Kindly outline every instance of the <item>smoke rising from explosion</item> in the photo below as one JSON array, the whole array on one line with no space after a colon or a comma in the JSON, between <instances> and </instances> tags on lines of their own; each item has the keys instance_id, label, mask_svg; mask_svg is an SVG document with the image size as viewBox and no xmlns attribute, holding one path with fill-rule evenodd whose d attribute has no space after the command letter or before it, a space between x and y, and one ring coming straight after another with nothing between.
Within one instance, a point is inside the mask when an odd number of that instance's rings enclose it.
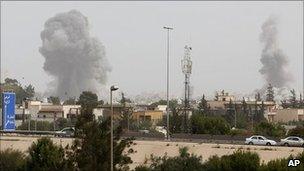
<instances>
[{"instance_id":1,"label":"smoke rising from explosion","mask_svg":"<svg viewBox=\"0 0 304 171\"><path fill-rule=\"evenodd\" d=\"M62 99L69 97L78 97L81 92L86 90L95 91L97 86L100 85L105 84L108 74L111 70L105 55L105 47L95 38L90 36L88 19L77 10L72 10L65 13L60 13L47 20L44 26L44 29L41 33L42 45L39 50L46 60L43 67L44 70L55 78L54 85L51 95L58 96Z\"/></svg>"},{"instance_id":2,"label":"smoke rising from explosion","mask_svg":"<svg viewBox=\"0 0 304 171\"><path fill-rule=\"evenodd\" d=\"M260 36L260 40L264 45L260 60L262 64L262 68L258 71L264 76L266 82L264 87L261 91L265 90L268 84L270 83L274 87L280 90L285 88L288 87L289 82L293 81L292 80L292 75L288 70L287 72L288 61L287 57L283 52L282 50L278 48L277 31L277 21L275 17L271 17L267 20L266 20L262 26L262 32Z\"/></svg>"},{"instance_id":3,"label":"smoke rising from explosion","mask_svg":"<svg viewBox=\"0 0 304 171\"><path fill-rule=\"evenodd\" d=\"M288 83L293 80L291 78L291 74L287 71L288 61L287 56L283 53L281 49L278 48L277 35L276 20L274 17L270 17L262 26L262 32L260 36L260 41L264 44L264 48L262 52L261 58L260 60L263 65L261 69L259 71L264 77L267 83L269 83L278 88L282 88L288 85Z\"/></svg>"}]
</instances>

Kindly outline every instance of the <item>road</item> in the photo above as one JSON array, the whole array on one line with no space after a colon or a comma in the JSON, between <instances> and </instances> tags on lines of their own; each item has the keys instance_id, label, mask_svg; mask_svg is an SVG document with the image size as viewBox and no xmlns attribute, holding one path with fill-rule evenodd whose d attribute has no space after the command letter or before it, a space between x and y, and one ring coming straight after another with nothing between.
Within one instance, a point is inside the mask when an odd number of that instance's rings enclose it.
<instances>
[{"instance_id":1,"label":"road","mask_svg":"<svg viewBox=\"0 0 304 171\"><path fill-rule=\"evenodd\" d=\"M150 158L151 153L155 156L163 156L165 153L169 156L173 156L178 155L178 148L187 146L189 148L189 152L198 155L202 156L203 160L207 160L210 156L216 155L220 156L230 154L239 149L250 151L258 153L261 159L261 162L267 162L274 159L282 158L287 157L292 154L295 155L303 151L303 148L299 147L289 147L267 146L251 146L247 145L225 144L204 143L198 142L180 142L182 141L175 142L171 141L169 142L158 140L153 140L135 140L134 142L135 144L130 148L134 149L135 153L130 155L134 163L130 165L131 169L139 165L144 163L146 159ZM0 141L0 146L2 150L9 148L17 149L27 153L28 147L39 137L13 136L1 136ZM56 144L60 145L65 146L72 143L73 139L71 138L57 138L53 137L51 138Z\"/></svg>"}]
</instances>

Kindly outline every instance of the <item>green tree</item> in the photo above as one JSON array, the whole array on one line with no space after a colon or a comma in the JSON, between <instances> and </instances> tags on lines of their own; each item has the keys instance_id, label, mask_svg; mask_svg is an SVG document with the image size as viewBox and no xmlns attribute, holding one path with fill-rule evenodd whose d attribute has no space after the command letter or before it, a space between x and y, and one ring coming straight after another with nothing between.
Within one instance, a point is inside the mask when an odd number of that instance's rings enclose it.
<instances>
[{"instance_id":1,"label":"green tree","mask_svg":"<svg viewBox=\"0 0 304 171\"><path fill-rule=\"evenodd\" d=\"M120 102L122 106L122 110L120 116L120 125L121 125L123 129L127 129L129 132L130 126L130 122L131 124L133 123L133 119L132 114L133 112L131 108L127 107L127 104L131 102L131 100L126 98L125 97L124 93L122 93L122 97L120 101Z\"/></svg>"},{"instance_id":2,"label":"green tree","mask_svg":"<svg viewBox=\"0 0 304 171\"><path fill-rule=\"evenodd\" d=\"M34 88L31 84L23 88L22 86L16 79L6 78L4 82L0 84L0 88L1 92L7 91L11 91L15 93L16 95L16 104L21 104L23 100L29 98L33 98L35 94ZM0 105L2 105L2 95L1 93L0 103L1 101Z\"/></svg>"},{"instance_id":3,"label":"green tree","mask_svg":"<svg viewBox=\"0 0 304 171\"><path fill-rule=\"evenodd\" d=\"M198 105L199 113L204 114L206 116L208 116L210 112L210 106L208 104L207 99L206 101L205 96L203 93L203 96Z\"/></svg>"},{"instance_id":4,"label":"green tree","mask_svg":"<svg viewBox=\"0 0 304 171\"><path fill-rule=\"evenodd\" d=\"M262 101L260 93L258 92L255 96L255 100L258 101Z\"/></svg>"},{"instance_id":5,"label":"green tree","mask_svg":"<svg viewBox=\"0 0 304 171\"><path fill-rule=\"evenodd\" d=\"M74 125L73 124L68 122L69 121L65 118L58 118L55 123L56 125L57 130L61 130L66 127L70 127Z\"/></svg>"},{"instance_id":6,"label":"green tree","mask_svg":"<svg viewBox=\"0 0 304 171\"><path fill-rule=\"evenodd\" d=\"M219 135L228 134L230 129L229 126L229 125L226 120L220 117L205 117L201 115L193 114L191 117L192 129L193 130L191 130L193 134L206 134Z\"/></svg>"},{"instance_id":7,"label":"green tree","mask_svg":"<svg viewBox=\"0 0 304 171\"><path fill-rule=\"evenodd\" d=\"M304 101L302 97L302 94L300 94L299 104L299 108L304 108Z\"/></svg>"},{"instance_id":8,"label":"green tree","mask_svg":"<svg viewBox=\"0 0 304 171\"><path fill-rule=\"evenodd\" d=\"M236 113L235 105L233 104L231 98L229 102L230 103L228 103L226 112L225 117L226 121L232 126L234 126L235 115Z\"/></svg>"},{"instance_id":9,"label":"green tree","mask_svg":"<svg viewBox=\"0 0 304 171\"><path fill-rule=\"evenodd\" d=\"M264 101L262 101L261 105L258 105L256 109L255 122L258 123L263 121L267 121L266 120L264 116L265 106Z\"/></svg>"},{"instance_id":10,"label":"green tree","mask_svg":"<svg viewBox=\"0 0 304 171\"><path fill-rule=\"evenodd\" d=\"M64 105L76 105L76 99L74 98L68 98L70 99L65 100L63 104Z\"/></svg>"},{"instance_id":11,"label":"green tree","mask_svg":"<svg viewBox=\"0 0 304 171\"><path fill-rule=\"evenodd\" d=\"M278 124L274 124L266 122L261 122L255 126L254 129L255 134L260 134L260 135L276 137L280 137L284 136L286 132L284 127Z\"/></svg>"},{"instance_id":12,"label":"green tree","mask_svg":"<svg viewBox=\"0 0 304 171\"><path fill-rule=\"evenodd\" d=\"M219 96L218 92L215 92L215 94L214 101L218 101L219 100Z\"/></svg>"},{"instance_id":13,"label":"green tree","mask_svg":"<svg viewBox=\"0 0 304 171\"><path fill-rule=\"evenodd\" d=\"M95 108L98 106L98 96L94 93L90 91L84 91L79 97L77 104L81 105L81 113L78 117L76 124L76 135L79 127L79 129L87 123L92 121L94 119L93 110Z\"/></svg>"},{"instance_id":14,"label":"green tree","mask_svg":"<svg viewBox=\"0 0 304 171\"><path fill-rule=\"evenodd\" d=\"M248 118L248 107L247 102L246 102L244 97L243 96L242 103L242 110L243 114L247 116Z\"/></svg>"},{"instance_id":15,"label":"green tree","mask_svg":"<svg viewBox=\"0 0 304 171\"><path fill-rule=\"evenodd\" d=\"M77 166L79 170L88 171L95 170L102 171L106 171L110 170L110 119L108 118L103 121L98 121L94 120L89 122L82 127L82 134L78 134L71 147L67 155L69 159L68 163L71 166ZM128 168L127 164L132 163L132 161L128 154L132 153L133 149L128 149L126 153L123 151L129 148L132 143L132 139L129 138L123 139L120 138L122 131L121 127L117 127L114 131L114 166L115 166L114 170L127 170Z\"/></svg>"},{"instance_id":16,"label":"green tree","mask_svg":"<svg viewBox=\"0 0 304 171\"><path fill-rule=\"evenodd\" d=\"M170 133L180 133L181 131L182 119L182 115L181 115L179 110L177 109L179 108L178 101L175 99L173 99L169 101L170 119L170 123L169 127ZM151 104L152 107L157 107L159 105L167 105L167 101L165 100L158 100L160 101ZM167 125L167 115L164 115L162 122L162 125L165 126Z\"/></svg>"},{"instance_id":17,"label":"green tree","mask_svg":"<svg viewBox=\"0 0 304 171\"><path fill-rule=\"evenodd\" d=\"M286 99L282 100L281 101L281 106L285 109L289 107L290 106Z\"/></svg>"},{"instance_id":18,"label":"green tree","mask_svg":"<svg viewBox=\"0 0 304 171\"><path fill-rule=\"evenodd\" d=\"M290 130L288 133L289 136L296 136L303 137L304 139L304 126L300 125Z\"/></svg>"},{"instance_id":19,"label":"green tree","mask_svg":"<svg viewBox=\"0 0 304 171\"><path fill-rule=\"evenodd\" d=\"M25 170L26 165L25 156L21 151L11 149L8 149L4 150L0 150L0 170L7 171L18 171Z\"/></svg>"},{"instance_id":20,"label":"green tree","mask_svg":"<svg viewBox=\"0 0 304 171\"><path fill-rule=\"evenodd\" d=\"M35 95L35 87L34 89L33 85L29 84L31 85L25 86L25 88L24 89L26 98L30 98L30 99L34 97Z\"/></svg>"},{"instance_id":21,"label":"green tree","mask_svg":"<svg viewBox=\"0 0 304 171\"><path fill-rule=\"evenodd\" d=\"M274 101L274 93L273 86L270 84L269 84L266 91L266 101Z\"/></svg>"},{"instance_id":22,"label":"green tree","mask_svg":"<svg viewBox=\"0 0 304 171\"><path fill-rule=\"evenodd\" d=\"M39 139L30 146L29 151L29 155L27 159L27 164L28 170L35 170L39 171L41 170L50 171L57 171L64 170L66 166L65 156L64 149L60 146L55 145L49 138L44 137Z\"/></svg>"},{"instance_id":23,"label":"green tree","mask_svg":"<svg viewBox=\"0 0 304 171\"><path fill-rule=\"evenodd\" d=\"M296 93L294 89L292 89L291 91L290 89L291 96L290 94L289 101L289 106L293 108L296 108L297 106Z\"/></svg>"},{"instance_id":24,"label":"green tree","mask_svg":"<svg viewBox=\"0 0 304 171\"><path fill-rule=\"evenodd\" d=\"M53 104L54 105L60 105L60 98L58 97L57 97L52 96L48 97L48 102Z\"/></svg>"},{"instance_id":25,"label":"green tree","mask_svg":"<svg viewBox=\"0 0 304 171\"><path fill-rule=\"evenodd\" d=\"M172 114L170 117L170 122L172 123L168 126L170 126L170 132L173 133L181 133L182 129L182 123L183 119L182 115L179 114L177 107L177 104L176 106L172 106L171 110ZM164 123L166 123L167 119L166 121L166 115L164 118ZM165 125L167 124L163 124Z\"/></svg>"}]
</instances>

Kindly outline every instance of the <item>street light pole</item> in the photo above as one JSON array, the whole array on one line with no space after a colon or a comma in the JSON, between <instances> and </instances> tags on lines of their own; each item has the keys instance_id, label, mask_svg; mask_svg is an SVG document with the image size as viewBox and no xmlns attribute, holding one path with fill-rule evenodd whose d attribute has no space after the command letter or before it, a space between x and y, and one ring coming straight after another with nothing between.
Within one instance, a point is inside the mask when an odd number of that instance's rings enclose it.
<instances>
[{"instance_id":1,"label":"street light pole","mask_svg":"<svg viewBox=\"0 0 304 171\"><path fill-rule=\"evenodd\" d=\"M114 159L113 159L114 157L113 152L114 148L113 143L113 116L114 114L112 100L112 92L118 90L118 87L116 86L111 86L110 91L110 98L111 114L111 126L110 145L111 146L110 149L111 167L110 165L111 169L111 171L113 171L114 167L114 161L113 163Z\"/></svg>"},{"instance_id":2,"label":"street light pole","mask_svg":"<svg viewBox=\"0 0 304 171\"><path fill-rule=\"evenodd\" d=\"M167 96L166 94L167 98L167 105L166 109L167 123L167 140L171 139L170 138L169 131L169 31L172 30L173 30L173 28L167 27L162 27L167 30Z\"/></svg>"}]
</instances>

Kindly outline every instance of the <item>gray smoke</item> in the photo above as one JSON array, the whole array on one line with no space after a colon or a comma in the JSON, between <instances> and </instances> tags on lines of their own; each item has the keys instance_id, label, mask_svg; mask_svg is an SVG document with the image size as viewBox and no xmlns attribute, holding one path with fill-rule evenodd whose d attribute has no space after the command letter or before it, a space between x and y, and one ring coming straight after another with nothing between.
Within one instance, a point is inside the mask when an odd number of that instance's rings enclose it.
<instances>
[{"instance_id":1,"label":"gray smoke","mask_svg":"<svg viewBox=\"0 0 304 171\"><path fill-rule=\"evenodd\" d=\"M260 41L264 44L264 48L262 52L261 58L260 60L263 66L262 67L259 71L264 77L266 81L265 85L272 84L274 88L275 87L280 89L281 88L287 87L290 81L292 81L292 75L287 71L288 61L287 56L283 53L281 49L278 48L277 31L277 22L276 18L272 17L270 17L262 26L262 32L260 36Z\"/></svg>"},{"instance_id":2,"label":"gray smoke","mask_svg":"<svg viewBox=\"0 0 304 171\"><path fill-rule=\"evenodd\" d=\"M43 69L55 78L54 83L55 83L52 91L52 95L58 96L64 99L68 97L78 97L81 92L87 90L96 91L96 87L106 83L108 73L111 69L106 58L104 47L96 38L90 36L88 19L77 10L72 10L65 13L60 13L47 20L44 26L44 30L41 32L42 46L39 50L44 57L45 61Z\"/></svg>"}]
</instances>

